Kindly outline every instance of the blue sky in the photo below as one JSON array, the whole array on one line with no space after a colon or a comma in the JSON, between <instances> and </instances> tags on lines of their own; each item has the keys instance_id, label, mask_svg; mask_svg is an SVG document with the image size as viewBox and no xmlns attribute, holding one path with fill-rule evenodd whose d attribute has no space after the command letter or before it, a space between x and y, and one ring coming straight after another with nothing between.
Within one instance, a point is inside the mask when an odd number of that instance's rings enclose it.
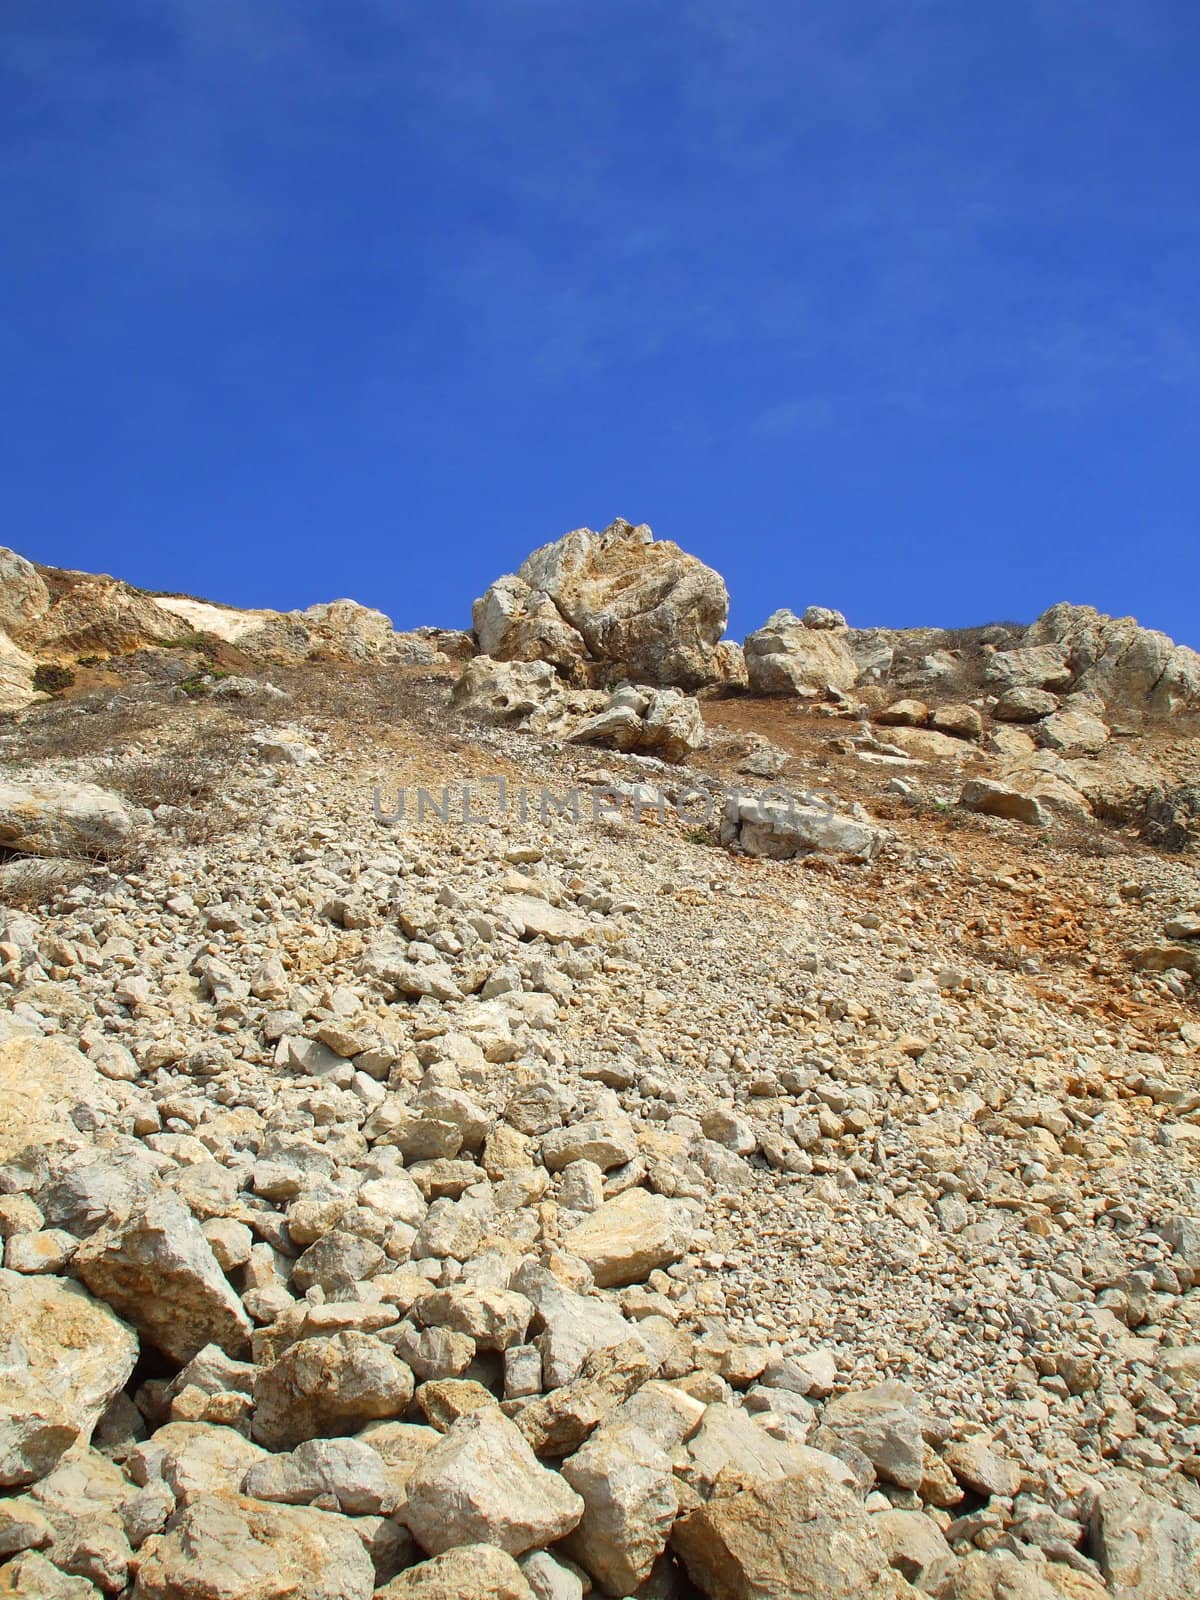
<instances>
[{"instance_id":1,"label":"blue sky","mask_svg":"<svg viewBox=\"0 0 1200 1600\"><path fill-rule=\"evenodd\" d=\"M7 0L0 21L1 540L35 558L248 605L298 606L344 594L381 606L401 624L465 624L471 597L545 539L622 514L695 551L727 577L739 637L779 605L834 604L860 625L1025 620L1063 597L1127 614L1200 646L1200 205L1200 10L1192 0L689 0Z\"/></svg>"}]
</instances>

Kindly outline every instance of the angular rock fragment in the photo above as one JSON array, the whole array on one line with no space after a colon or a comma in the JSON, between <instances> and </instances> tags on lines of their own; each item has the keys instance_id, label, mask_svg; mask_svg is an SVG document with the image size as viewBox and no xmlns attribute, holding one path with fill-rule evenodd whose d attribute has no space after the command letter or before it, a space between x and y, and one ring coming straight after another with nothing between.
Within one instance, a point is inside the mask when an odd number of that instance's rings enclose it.
<instances>
[{"instance_id":1,"label":"angular rock fragment","mask_svg":"<svg viewBox=\"0 0 1200 1600\"><path fill-rule=\"evenodd\" d=\"M494 1406L461 1418L434 1448L422 1458L408 1480L402 1517L421 1546L433 1555L473 1542L493 1545L515 1556L558 1540L579 1522L585 1504L558 1474L541 1467L518 1429Z\"/></svg>"},{"instance_id":2,"label":"angular rock fragment","mask_svg":"<svg viewBox=\"0 0 1200 1600\"><path fill-rule=\"evenodd\" d=\"M50 1276L28 1278L0 1269L0 1486L10 1487L34 1482L49 1473L66 1451L78 1441L87 1442L105 1408L130 1378L139 1351L132 1329L75 1284Z\"/></svg>"},{"instance_id":3,"label":"angular rock fragment","mask_svg":"<svg viewBox=\"0 0 1200 1600\"><path fill-rule=\"evenodd\" d=\"M72 1270L95 1295L129 1320L147 1340L176 1362L187 1362L208 1344L217 1344L229 1355L238 1356L247 1348L252 1324L235 1292L222 1274L208 1242L192 1214L175 1199L163 1195L138 1204L125 1220L102 1228L82 1242L72 1261Z\"/></svg>"}]
</instances>

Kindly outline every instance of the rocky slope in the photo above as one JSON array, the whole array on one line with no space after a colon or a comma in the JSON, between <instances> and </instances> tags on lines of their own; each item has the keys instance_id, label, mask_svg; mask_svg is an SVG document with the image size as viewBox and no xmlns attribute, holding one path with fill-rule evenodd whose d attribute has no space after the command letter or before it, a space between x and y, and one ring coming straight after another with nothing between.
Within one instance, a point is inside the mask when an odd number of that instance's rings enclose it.
<instances>
[{"instance_id":1,"label":"rocky slope","mask_svg":"<svg viewBox=\"0 0 1200 1600\"><path fill-rule=\"evenodd\" d=\"M76 681L21 706L0 733L0 1242L0 1595L196 1600L467 1600L908 1599L1183 1600L1200 1592L1200 891L1193 853L1196 657L1134 626L1059 607L1033 626L956 634L848 629L836 612L777 613L740 651L721 642L711 581L627 523L531 557L496 641L479 606L476 638L401 635L352 602L291 618L175 601L173 632L153 632L170 600L5 559L0 621L29 662L70 667Z\"/></svg>"}]
</instances>

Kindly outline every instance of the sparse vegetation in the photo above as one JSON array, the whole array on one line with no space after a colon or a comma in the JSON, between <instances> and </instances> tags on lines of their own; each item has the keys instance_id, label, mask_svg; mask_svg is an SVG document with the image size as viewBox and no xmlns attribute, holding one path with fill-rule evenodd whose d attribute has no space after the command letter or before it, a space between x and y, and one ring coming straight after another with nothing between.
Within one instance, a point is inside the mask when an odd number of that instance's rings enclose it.
<instances>
[{"instance_id":1,"label":"sparse vegetation","mask_svg":"<svg viewBox=\"0 0 1200 1600\"><path fill-rule=\"evenodd\" d=\"M90 874L91 864L81 860L56 857L47 859L12 855L0 864L0 905L15 910L32 910L44 905L75 886Z\"/></svg>"},{"instance_id":2,"label":"sparse vegetation","mask_svg":"<svg viewBox=\"0 0 1200 1600\"><path fill-rule=\"evenodd\" d=\"M68 667L51 663L42 663L36 668L33 678L33 687L38 692L56 695L73 686L75 682L75 673Z\"/></svg>"}]
</instances>

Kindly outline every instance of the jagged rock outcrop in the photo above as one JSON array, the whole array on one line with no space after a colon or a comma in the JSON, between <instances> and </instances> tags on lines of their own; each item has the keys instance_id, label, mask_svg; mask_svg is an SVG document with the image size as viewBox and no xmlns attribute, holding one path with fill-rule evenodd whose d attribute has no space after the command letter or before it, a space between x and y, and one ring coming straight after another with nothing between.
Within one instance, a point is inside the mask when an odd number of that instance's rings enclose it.
<instances>
[{"instance_id":1,"label":"jagged rock outcrop","mask_svg":"<svg viewBox=\"0 0 1200 1600\"><path fill-rule=\"evenodd\" d=\"M1060 603L1050 608L1028 629L1024 645L1053 651L1061 657L1075 693L1093 694L1106 705L1132 711L1141 706L1155 714L1170 714L1182 708L1200 706L1200 654L1171 640L1163 633L1140 626L1133 618L1110 618L1091 607Z\"/></svg>"},{"instance_id":2,"label":"jagged rock outcrop","mask_svg":"<svg viewBox=\"0 0 1200 1600\"><path fill-rule=\"evenodd\" d=\"M500 577L474 605L473 622L480 653L502 660L550 661L572 682L593 684L620 676L651 685L694 689L737 672L736 658L719 648L728 616L728 594L720 575L670 541L655 540L649 527L616 520L600 533L582 527L533 552L515 573Z\"/></svg>"},{"instance_id":3,"label":"jagged rock outcrop","mask_svg":"<svg viewBox=\"0 0 1200 1600\"><path fill-rule=\"evenodd\" d=\"M105 575L44 569L49 604L40 608L13 631L16 642L39 659L66 663L88 656L112 656L170 636L175 630L171 617L150 597L122 581Z\"/></svg>"}]
</instances>

